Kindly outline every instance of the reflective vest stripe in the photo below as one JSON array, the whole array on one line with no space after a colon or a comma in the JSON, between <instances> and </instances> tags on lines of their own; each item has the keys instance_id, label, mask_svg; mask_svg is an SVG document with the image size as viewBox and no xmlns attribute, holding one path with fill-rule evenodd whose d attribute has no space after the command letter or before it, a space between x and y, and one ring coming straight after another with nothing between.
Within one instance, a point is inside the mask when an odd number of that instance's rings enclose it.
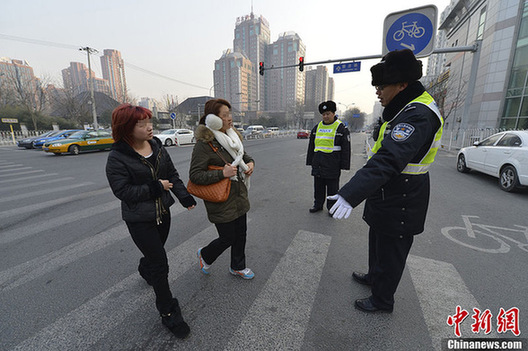
<instances>
[{"instance_id":1,"label":"reflective vest stripe","mask_svg":"<svg viewBox=\"0 0 528 351\"><path fill-rule=\"evenodd\" d=\"M441 143L441 139L443 130L443 124L444 122L440 112L430 94L425 91L423 94L410 102L390 121L383 123L380 129L378 138L371 151L371 155L375 154L381 147L382 140L387 133L386 128L389 122L393 120L408 106L413 103L419 103L425 105L432 111L433 111L440 121L440 126L436 133L433 141L430 146L428 151L425 156L421 159L419 163L409 163L401 173L415 175L427 173L434 160Z\"/></svg>"},{"instance_id":2,"label":"reflective vest stripe","mask_svg":"<svg viewBox=\"0 0 528 351\"><path fill-rule=\"evenodd\" d=\"M319 123L317 128L314 142L315 146L314 150L315 152L319 151L321 152L330 153L334 151L341 151L341 146L335 146L334 143L336 133L339 126L342 122L340 120L336 120L335 122L329 125L325 125L322 121Z\"/></svg>"}]
</instances>

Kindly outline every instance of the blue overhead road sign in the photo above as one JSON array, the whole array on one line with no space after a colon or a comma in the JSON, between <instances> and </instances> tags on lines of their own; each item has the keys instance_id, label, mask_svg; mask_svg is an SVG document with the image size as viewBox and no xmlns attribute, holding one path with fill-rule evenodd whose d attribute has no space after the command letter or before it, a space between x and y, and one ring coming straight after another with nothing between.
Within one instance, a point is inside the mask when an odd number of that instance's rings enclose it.
<instances>
[{"instance_id":1,"label":"blue overhead road sign","mask_svg":"<svg viewBox=\"0 0 528 351\"><path fill-rule=\"evenodd\" d=\"M360 61L356 62L352 62L346 63L334 64L333 74L339 73L342 73L360 71L361 63Z\"/></svg>"},{"instance_id":2,"label":"blue overhead road sign","mask_svg":"<svg viewBox=\"0 0 528 351\"><path fill-rule=\"evenodd\" d=\"M434 49L434 39L436 35L437 9L434 5L425 6L389 14L385 19L384 24L384 33L382 53L384 55L390 51L404 49L406 48L412 50L416 57L422 57L430 55Z\"/></svg>"}]
</instances>

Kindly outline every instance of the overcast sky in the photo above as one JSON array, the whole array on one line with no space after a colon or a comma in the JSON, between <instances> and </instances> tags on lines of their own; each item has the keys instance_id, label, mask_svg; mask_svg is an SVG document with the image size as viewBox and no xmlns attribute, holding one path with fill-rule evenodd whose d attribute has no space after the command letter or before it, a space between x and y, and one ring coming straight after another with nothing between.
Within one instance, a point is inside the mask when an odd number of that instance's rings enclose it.
<instances>
[{"instance_id":1,"label":"overcast sky","mask_svg":"<svg viewBox=\"0 0 528 351\"><path fill-rule=\"evenodd\" d=\"M0 57L27 60L38 77L50 77L56 85L62 86L61 70L69 66L71 61L87 63L86 53L75 48L88 46L99 50L100 54L92 58L92 68L98 77L102 78L100 59L103 49L115 49L120 51L125 62L127 84L131 95L136 98L147 97L158 99L167 94L178 96L180 103L187 97L208 95L213 82L214 61L227 49L232 49L236 18L251 13L252 0L94 0L90 1L68 0L2 0L0 12ZM253 13L258 16L262 15L269 23L273 43L282 32L291 31L298 33L306 46L305 62L311 62L381 54L384 18L390 13L434 3L438 9L438 18L451 0L433 0L429 1L411 0L400 1L388 0L365 1L341 0L294 0L253 0ZM370 67L380 60L368 60L361 63L361 72L333 74L333 64L326 65L335 80L335 101L345 105L353 104L370 114L376 99L375 92L370 83ZM63 48L52 44L43 45L7 39L7 35L67 45ZM134 68L130 64L157 73L171 79L166 79Z\"/></svg>"}]
</instances>

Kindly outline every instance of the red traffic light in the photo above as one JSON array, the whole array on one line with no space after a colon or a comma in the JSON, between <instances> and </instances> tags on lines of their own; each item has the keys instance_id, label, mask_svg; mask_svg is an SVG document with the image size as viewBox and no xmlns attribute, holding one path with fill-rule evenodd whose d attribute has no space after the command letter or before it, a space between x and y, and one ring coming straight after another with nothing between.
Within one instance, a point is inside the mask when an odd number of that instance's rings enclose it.
<instances>
[{"instance_id":1,"label":"red traffic light","mask_svg":"<svg viewBox=\"0 0 528 351\"><path fill-rule=\"evenodd\" d=\"M301 73L304 69L304 57L300 56L302 57L299 57L299 71L301 71Z\"/></svg>"},{"instance_id":2,"label":"red traffic light","mask_svg":"<svg viewBox=\"0 0 528 351\"><path fill-rule=\"evenodd\" d=\"M259 62L259 74L263 76L264 74L264 62Z\"/></svg>"}]
</instances>

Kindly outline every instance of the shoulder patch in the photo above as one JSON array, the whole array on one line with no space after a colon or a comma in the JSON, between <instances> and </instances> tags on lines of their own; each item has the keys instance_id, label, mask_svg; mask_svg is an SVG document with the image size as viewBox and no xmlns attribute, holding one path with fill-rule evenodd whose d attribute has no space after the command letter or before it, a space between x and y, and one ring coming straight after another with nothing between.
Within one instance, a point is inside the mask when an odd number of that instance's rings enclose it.
<instances>
[{"instance_id":1,"label":"shoulder patch","mask_svg":"<svg viewBox=\"0 0 528 351\"><path fill-rule=\"evenodd\" d=\"M393 129L391 135L392 139L399 142L399 141L403 141L407 139L411 136L415 129L413 126L407 123L398 123Z\"/></svg>"}]
</instances>

